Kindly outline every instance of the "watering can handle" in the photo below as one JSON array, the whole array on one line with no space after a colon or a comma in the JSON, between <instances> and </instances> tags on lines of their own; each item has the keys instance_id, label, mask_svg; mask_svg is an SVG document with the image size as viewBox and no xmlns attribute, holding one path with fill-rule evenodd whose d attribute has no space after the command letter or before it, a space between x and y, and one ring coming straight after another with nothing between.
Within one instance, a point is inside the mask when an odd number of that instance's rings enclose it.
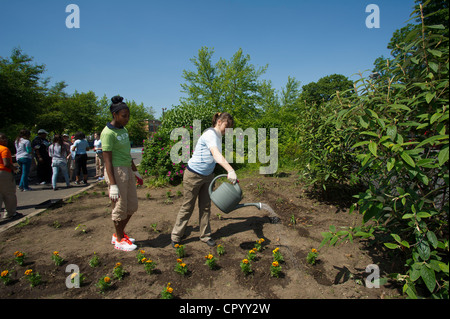
<instances>
[{"instance_id":1,"label":"watering can handle","mask_svg":"<svg viewBox=\"0 0 450 319\"><path fill-rule=\"evenodd\" d=\"M212 194L212 190L215 184L215 181L220 178L229 176L226 174L222 174L217 176L216 176L212 181L209 186L209 193L210 197ZM240 181L236 181L237 188L238 186L239 188L238 183Z\"/></svg>"}]
</instances>

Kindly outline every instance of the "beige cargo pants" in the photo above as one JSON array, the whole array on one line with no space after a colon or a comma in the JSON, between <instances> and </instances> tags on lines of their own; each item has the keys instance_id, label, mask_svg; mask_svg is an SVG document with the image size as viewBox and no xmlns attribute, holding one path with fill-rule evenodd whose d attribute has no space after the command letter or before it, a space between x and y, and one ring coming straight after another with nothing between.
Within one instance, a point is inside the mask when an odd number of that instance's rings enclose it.
<instances>
[{"instance_id":1,"label":"beige cargo pants","mask_svg":"<svg viewBox=\"0 0 450 319\"><path fill-rule=\"evenodd\" d=\"M208 190L208 188L214 177L214 173L207 176L197 174L186 169L184 172L183 180L184 194L184 201L178 213L174 227L171 236L172 241L179 243L184 234L186 227L194 209L196 200L198 196L199 217L200 237L201 241L206 242L211 239L210 216L211 206L211 202Z\"/></svg>"}]
</instances>

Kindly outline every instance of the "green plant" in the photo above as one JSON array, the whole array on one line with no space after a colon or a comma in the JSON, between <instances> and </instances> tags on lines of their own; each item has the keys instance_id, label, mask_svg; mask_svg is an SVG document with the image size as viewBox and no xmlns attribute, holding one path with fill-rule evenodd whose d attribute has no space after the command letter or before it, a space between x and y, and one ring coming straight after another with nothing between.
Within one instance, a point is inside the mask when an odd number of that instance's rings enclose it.
<instances>
[{"instance_id":1,"label":"green plant","mask_svg":"<svg viewBox=\"0 0 450 319\"><path fill-rule=\"evenodd\" d=\"M178 274L185 276L188 272L187 264L183 263L182 259L177 259L177 262L175 266L175 272L180 273Z\"/></svg>"},{"instance_id":2,"label":"green plant","mask_svg":"<svg viewBox=\"0 0 450 319\"><path fill-rule=\"evenodd\" d=\"M104 293L109 289L110 289L112 283L111 282L111 278L107 276L103 276L103 277L99 279L100 280L96 283L96 287L99 288L100 292L100 293Z\"/></svg>"},{"instance_id":3,"label":"green plant","mask_svg":"<svg viewBox=\"0 0 450 319\"><path fill-rule=\"evenodd\" d=\"M5 286L11 283L11 276L9 270L5 270L1 272L0 277L0 278L3 282Z\"/></svg>"},{"instance_id":4,"label":"green plant","mask_svg":"<svg viewBox=\"0 0 450 319\"><path fill-rule=\"evenodd\" d=\"M172 283L168 283L166 287L165 287L161 293L161 299L173 299L173 292L174 290L171 286L170 288L171 284Z\"/></svg>"},{"instance_id":5,"label":"green plant","mask_svg":"<svg viewBox=\"0 0 450 319\"><path fill-rule=\"evenodd\" d=\"M246 275L247 275L252 272L251 268L251 264L249 260L247 259L243 259L240 263L240 267L242 272Z\"/></svg>"},{"instance_id":6,"label":"green plant","mask_svg":"<svg viewBox=\"0 0 450 319\"><path fill-rule=\"evenodd\" d=\"M26 255L26 254L20 251L16 251L14 254L15 258L14 258L17 263L22 266L23 266L25 261Z\"/></svg>"},{"instance_id":7,"label":"green plant","mask_svg":"<svg viewBox=\"0 0 450 319\"><path fill-rule=\"evenodd\" d=\"M270 267L270 273L272 277L274 277L279 278L281 273L281 266L280 266L278 261L273 261Z\"/></svg>"},{"instance_id":8,"label":"green plant","mask_svg":"<svg viewBox=\"0 0 450 319\"><path fill-rule=\"evenodd\" d=\"M82 224L78 224L75 228L75 230L81 230L82 233L85 234L87 233L87 226Z\"/></svg>"},{"instance_id":9,"label":"green plant","mask_svg":"<svg viewBox=\"0 0 450 319\"><path fill-rule=\"evenodd\" d=\"M264 238L260 238L260 239L256 241L255 246L256 250L259 252L263 250L264 249L263 246L264 240L265 242Z\"/></svg>"},{"instance_id":10,"label":"green plant","mask_svg":"<svg viewBox=\"0 0 450 319\"><path fill-rule=\"evenodd\" d=\"M308 254L306 258L308 264L314 265L316 262L318 255L318 251L314 248L312 248L310 252Z\"/></svg>"},{"instance_id":11,"label":"green plant","mask_svg":"<svg viewBox=\"0 0 450 319\"><path fill-rule=\"evenodd\" d=\"M121 280L122 280L126 273L126 272L123 267L121 263L119 261L115 266L113 270L113 274L116 279Z\"/></svg>"},{"instance_id":12,"label":"green plant","mask_svg":"<svg viewBox=\"0 0 450 319\"><path fill-rule=\"evenodd\" d=\"M145 250L140 250L142 249L138 250L136 257L136 258L139 264L140 262L140 264L144 263L143 259L145 258Z\"/></svg>"},{"instance_id":13,"label":"green plant","mask_svg":"<svg viewBox=\"0 0 450 319\"><path fill-rule=\"evenodd\" d=\"M51 257L51 258L55 264L57 266L61 266L63 264L64 260L61 256L60 256L58 251L54 251Z\"/></svg>"},{"instance_id":14,"label":"green plant","mask_svg":"<svg viewBox=\"0 0 450 319\"><path fill-rule=\"evenodd\" d=\"M274 261L280 262L284 262L284 258L280 252L278 247L276 248L271 252L273 253L273 257Z\"/></svg>"},{"instance_id":15,"label":"green plant","mask_svg":"<svg viewBox=\"0 0 450 319\"><path fill-rule=\"evenodd\" d=\"M215 257L211 254L209 254L205 256L206 261L205 264L212 270L216 269L217 266Z\"/></svg>"},{"instance_id":16,"label":"green plant","mask_svg":"<svg viewBox=\"0 0 450 319\"><path fill-rule=\"evenodd\" d=\"M246 257L247 257L248 260L253 261L256 259L256 254L257 250L258 249L254 248L250 250L249 250Z\"/></svg>"},{"instance_id":17,"label":"green plant","mask_svg":"<svg viewBox=\"0 0 450 319\"><path fill-rule=\"evenodd\" d=\"M29 269L25 271L26 280L27 279L30 283L31 287L34 287L40 284L41 282L41 277L39 273L38 272L34 273L32 269Z\"/></svg>"},{"instance_id":18,"label":"green plant","mask_svg":"<svg viewBox=\"0 0 450 319\"><path fill-rule=\"evenodd\" d=\"M403 291L409 298L416 298L420 295L435 298L448 298L449 274L448 216L449 212L449 172L448 168L449 150L448 134L449 104L449 58L448 39L443 25L426 25L422 4L415 12L420 22L405 38L404 42L397 44L398 55L392 60L386 60L381 68L381 78L368 80L362 77L357 83L360 93L341 100L343 108L334 118L337 126L351 137L353 156L360 161L358 175L362 181L368 181L367 189L355 196L358 202L351 206L350 212L357 210L363 217L363 225L358 229L349 229L338 232L324 233L324 241L334 245L339 239L357 236L366 236L394 251L404 260L397 273L389 274L390 278L403 284Z\"/></svg>"},{"instance_id":19,"label":"green plant","mask_svg":"<svg viewBox=\"0 0 450 319\"><path fill-rule=\"evenodd\" d=\"M101 263L100 259L99 258L94 251L94 255L89 261L89 266L93 268L98 267Z\"/></svg>"},{"instance_id":20,"label":"green plant","mask_svg":"<svg viewBox=\"0 0 450 319\"><path fill-rule=\"evenodd\" d=\"M217 254L220 256L224 255L226 251L225 252L225 248L222 244L218 244L217 247Z\"/></svg>"},{"instance_id":21,"label":"green plant","mask_svg":"<svg viewBox=\"0 0 450 319\"><path fill-rule=\"evenodd\" d=\"M176 244L175 243L176 255L180 258L186 257L185 256L185 252L184 245Z\"/></svg>"},{"instance_id":22,"label":"green plant","mask_svg":"<svg viewBox=\"0 0 450 319\"><path fill-rule=\"evenodd\" d=\"M149 259L148 259L144 257L142 260L143 265L144 263L144 267L145 271L149 274L152 274L156 266L156 264L153 260Z\"/></svg>"}]
</instances>

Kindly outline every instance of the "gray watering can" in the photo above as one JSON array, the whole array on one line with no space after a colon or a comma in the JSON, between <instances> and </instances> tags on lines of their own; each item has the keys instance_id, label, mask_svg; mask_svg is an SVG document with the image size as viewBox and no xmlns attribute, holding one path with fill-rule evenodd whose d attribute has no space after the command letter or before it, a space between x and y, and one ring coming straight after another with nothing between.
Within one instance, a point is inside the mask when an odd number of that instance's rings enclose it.
<instances>
[{"instance_id":1,"label":"gray watering can","mask_svg":"<svg viewBox=\"0 0 450 319\"><path fill-rule=\"evenodd\" d=\"M227 182L222 183L214 192L213 189L216 179L223 177L228 177L224 173L223 175L219 175L213 179L209 187L209 194L211 199L214 203L221 211L225 213L229 213L234 210L244 207L251 206L255 206L260 210L262 206L261 203L250 203L238 204L242 199L242 191L237 181L234 185Z\"/></svg>"}]
</instances>

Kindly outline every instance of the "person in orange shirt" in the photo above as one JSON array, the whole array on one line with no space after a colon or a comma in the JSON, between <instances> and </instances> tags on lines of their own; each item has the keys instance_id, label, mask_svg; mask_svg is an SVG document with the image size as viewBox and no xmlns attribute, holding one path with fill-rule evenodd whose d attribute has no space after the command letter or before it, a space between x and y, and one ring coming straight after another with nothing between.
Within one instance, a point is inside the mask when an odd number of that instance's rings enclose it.
<instances>
[{"instance_id":1,"label":"person in orange shirt","mask_svg":"<svg viewBox=\"0 0 450 319\"><path fill-rule=\"evenodd\" d=\"M3 201L5 204L6 214L2 217L5 219L9 219L17 217L19 215L16 211L17 207L16 186L13 172L14 173L16 169L13 164L10 150L7 148L8 140L5 134L0 133L0 201Z\"/></svg>"}]
</instances>

